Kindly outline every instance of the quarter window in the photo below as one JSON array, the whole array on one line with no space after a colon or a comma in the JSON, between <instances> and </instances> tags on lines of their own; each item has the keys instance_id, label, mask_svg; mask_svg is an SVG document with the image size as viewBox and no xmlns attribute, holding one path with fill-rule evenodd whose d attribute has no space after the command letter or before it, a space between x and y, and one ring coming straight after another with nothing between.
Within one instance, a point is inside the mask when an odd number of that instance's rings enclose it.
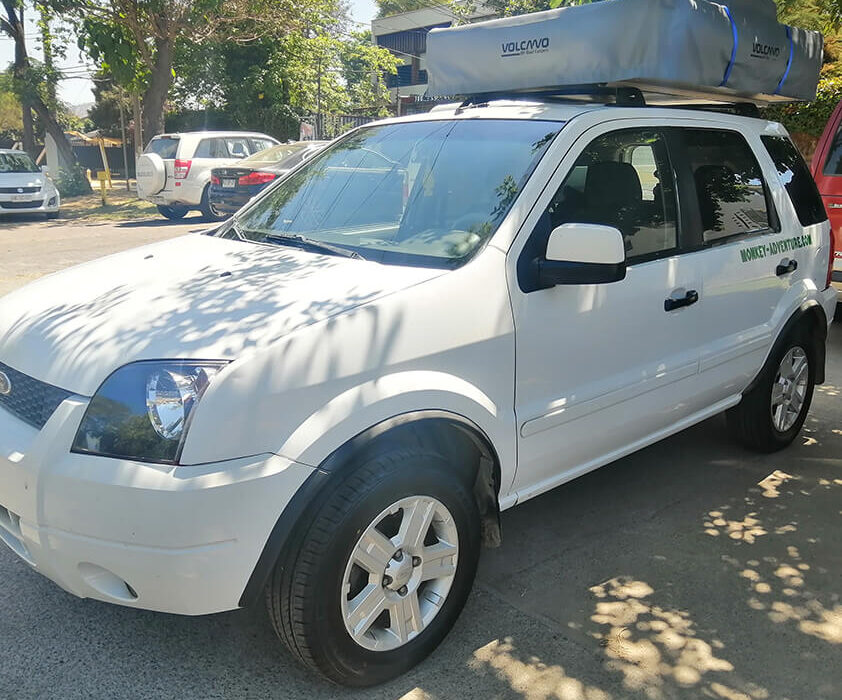
<instances>
[{"instance_id":1,"label":"quarter window","mask_svg":"<svg viewBox=\"0 0 842 700\"><path fill-rule=\"evenodd\" d=\"M775 163L779 175L795 208L799 220L802 226L808 226L826 221L828 217L814 180L804 160L790 139L782 136L762 136L761 140Z\"/></svg>"},{"instance_id":2,"label":"quarter window","mask_svg":"<svg viewBox=\"0 0 842 700\"><path fill-rule=\"evenodd\" d=\"M565 223L591 223L615 227L623 233L628 259L639 259L658 255L677 248L676 206L673 172L665 139L660 131L648 129L627 129L604 134L592 141L581 154L547 209L549 231Z\"/></svg>"},{"instance_id":3,"label":"quarter window","mask_svg":"<svg viewBox=\"0 0 842 700\"><path fill-rule=\"evenodd\" d=\"M713 242L733 236L761 232L771 228L767 206L766 192L760 167L749 145L741 135L735 132L718 130L690 129L682 131L684 140L686 157L694 179L705 243Z\"/></svg>"}]
</instances>

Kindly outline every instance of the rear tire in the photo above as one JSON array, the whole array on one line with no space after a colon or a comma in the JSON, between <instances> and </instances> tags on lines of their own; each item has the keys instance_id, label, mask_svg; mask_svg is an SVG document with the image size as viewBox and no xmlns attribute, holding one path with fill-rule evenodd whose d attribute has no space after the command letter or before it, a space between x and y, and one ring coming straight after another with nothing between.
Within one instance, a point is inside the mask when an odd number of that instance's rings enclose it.
<instances>
[{"instance_id":1,"label":"rear tire","mask_svg":"<svg viewBox=\"0 0 842 700\"><path fill-rule=\"evenodd\" d=\"M178 205L169 206L157 205L159 213L169 220L180 220L184 218L189 211L186 206Z\"/></svg>"},{"instance_id":2,"label":"rear tire","mask_svg":"<svg viewBox=\"0 0 842 700\"><path fill-rule=\"evenodd\" d=\"M409 670L434 650L450 630L466 602L476 573L480 544L480 519L470 486L456 475L453 468L442 455L406 450L397 450L376 456L342 473L341 481L315 503L296 527L266 589L267 608L278 636L298 660L337 684L361 687L382 683ZM404 535L413 522L429 524L418 527L419 536ZM358 611L371 598L372 603L368 615Z\"/></svg>"},{"instance_id":3,"label":"rear tire","mask_svg":"<svg viewBox=\"0 0 842 700\"><path fill-rule=\"evenodd\" d=\"M200 209L204 220L208 222L213 222L220 221L228 217L228 215L217 211L214 207L209 198L209 186L206 186L203 192L200 204Z\"/></svg>"},{"instance_id":4,"label":"rear tire","mask_svg":"<svg viewBox=\"0 0 842 700\"><path fill-rule=\"evenodd\" d=\"M728 426L733 436L746 447L760 452L769 453L785 448L796 438L803 425L810 407L815 385L816 360L809 335L805 332L796 330L787 340L774 349L753 388L743 396L741 403L726 412Z\"/></svg>"}]
</instances>

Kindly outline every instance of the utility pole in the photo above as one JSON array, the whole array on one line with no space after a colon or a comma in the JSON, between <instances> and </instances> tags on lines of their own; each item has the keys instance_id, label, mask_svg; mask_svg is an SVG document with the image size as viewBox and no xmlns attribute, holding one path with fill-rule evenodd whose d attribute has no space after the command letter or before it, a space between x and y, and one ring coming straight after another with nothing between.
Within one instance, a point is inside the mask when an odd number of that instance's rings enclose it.
<instances>
[{"instance_id":1,"label":"utility pole","mask_svg":"<svg viewBox=\"0 0 842 700\"><path fill-rule=\"evenodd\" d=\"M320 140L322 137L321 99L321 54L317 59L317 95L316 126L316 139Z\"/></svg>"}]
</instances>

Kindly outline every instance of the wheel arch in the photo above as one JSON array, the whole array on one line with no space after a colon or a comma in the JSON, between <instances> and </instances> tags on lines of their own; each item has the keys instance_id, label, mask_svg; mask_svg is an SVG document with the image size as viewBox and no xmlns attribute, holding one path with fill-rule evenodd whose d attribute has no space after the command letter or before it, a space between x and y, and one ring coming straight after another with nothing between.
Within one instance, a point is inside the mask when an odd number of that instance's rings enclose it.
<instances>
[{"instance_id":1,"label":"wheel arch","mask_svg":"<svg viewBox=\"0 0 842 700\"><path fill-rule=\"evenodd\" d=\"M499 496L501 484L501 463L495 448L487 434L474 422L458 413L442 410L420 410L400 414L372 426L347 441L329 455L301 486L278 518L239 601L242 608L260 598L273 569L289 542L295 540L298 529L306 525L304 516L310 508L327 497L332 490L329 485L338 483L344 471L376 451L411 447L431 449L456 460L455 464L472 484L472 490L481 518L482 544L491 547L499 546L501 539Z\"/></svg>"},{"instance_id":2,"label":"wheel arch","mask_svg":"<svg viewBox=\"0 0 842 700\"><path fill-rule=\"evenodd\" d=\"M749 385L743 392L744 395L751 391L760 380L765 370L770 358L774 356L777 349L799 328L804 328L813 341L811 345L812 355L811 359L815 366L815 384L821 384L825 382L826 342L828 330L826 315L823 308L816 300L808 300L801 304L795 312L785 322L771 347L763 366Z\"/></svg>"}]
</instances>

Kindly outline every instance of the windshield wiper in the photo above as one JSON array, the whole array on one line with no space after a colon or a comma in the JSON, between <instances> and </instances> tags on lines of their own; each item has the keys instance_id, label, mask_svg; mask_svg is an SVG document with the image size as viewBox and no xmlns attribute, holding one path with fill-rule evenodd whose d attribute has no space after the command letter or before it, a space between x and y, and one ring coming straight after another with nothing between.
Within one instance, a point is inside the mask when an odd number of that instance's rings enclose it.
<instances>
[{"instance_id":1,"label":"windshield wiper","mask_svg":"<svg viewBox=\"0 0 842 700\"><path fill-rule=\"evenodd\" d=\"M264 242L280 244L281 245L290 245L317 252L358 259L366 259L355 251L328 243L305 237L299 234L266 234L263 239Z\"/></svg>"}]
</instances>

